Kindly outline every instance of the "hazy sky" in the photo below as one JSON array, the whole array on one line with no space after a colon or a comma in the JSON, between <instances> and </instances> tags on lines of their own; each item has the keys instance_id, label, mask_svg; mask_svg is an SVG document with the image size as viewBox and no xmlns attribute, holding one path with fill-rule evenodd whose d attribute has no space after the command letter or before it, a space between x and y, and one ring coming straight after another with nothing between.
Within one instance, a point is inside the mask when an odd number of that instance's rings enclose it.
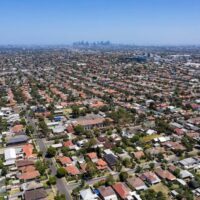
<instances>
[{"instance_id":1,"label":"hazy sky","mask_svg":"<svg viewBox=\"0 0 200 200\"><path fill-rule=\"evenodd\" d=\"M177 45L178 44L200 44L200 0L0 0L0 44L67 44L75 41L86 40L90 41L109 40L118 43L131 43L144 45L159 44Z\"/></svg>"}]
</instances>

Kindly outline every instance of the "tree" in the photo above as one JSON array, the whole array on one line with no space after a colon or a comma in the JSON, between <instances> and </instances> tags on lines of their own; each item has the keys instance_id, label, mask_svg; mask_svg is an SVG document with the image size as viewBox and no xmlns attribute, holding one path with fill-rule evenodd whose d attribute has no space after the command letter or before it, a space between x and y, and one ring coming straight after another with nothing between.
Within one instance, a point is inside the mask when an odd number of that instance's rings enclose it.
<instances>
[{"instance_id":1,"label":"tree","mask_svg":"<svg viewBox=\"0 0 200 200\"><path fill-rule=\"evenodd\" d=\"M169 125L166 121L165 119L161 118L162 119L157 118L155 121L156 127L158 132L163 133L171 133L169 126Z\"/></svg>"},{"instance_id":2,"label":"tree","mask_svg":"<svg viewBox=\"0 0 200 200\"><path fill-rule=\"evenodd\" d=\"M26 128L26 134L29 135L30 135L34 133L34 127L30 125L29 124Z\"/></svg>"},{"instance_id":3,"label":"tree","mask_svg":"<svg viewBox=\"0 0 200 200\"><path fill-rule=\"evenodd\" d=\"M118 123L122 124L131 122L133 119L133 114L129 112L122 108L120 108L116 111L112 111L110 114L110 117L115 121L113 122Z\"/></svg>"},{"instance_id":4,"label":"tree","mask_svg":"<svg viewBox=\"0 0 200 200\"><path fill-rule=\"evenodd\" d=\"M148 199L155 200L166 200L166 199L165 195L161 192L162 191L156 192L152 189L147 189L149 190L144 191L141 196L143 200L150 200Z\"/></svg>"},{"instance_id":5,"label":"tree","mask_svg":"<svg viewBox=\"0 0 200 200\"><path fill-rule=\"evenodd\" d=\"M54 147L50 146L47 150L47 157L51 158L55 156L56 154L56 149Z\"/></svg>"},{"instance_id":6,"label":"tree","mask_svg":"<svg viewBox=\"0 0 200 200\"><path fill-rule=\"evenodd\" d=\"M37 162L36 160L35 166L38 171L39 171L40 175L44 175L45 171L46 171L47 167L46 163L43 162L39 160Z\"/></svg>"},{"instance_id":7,"label":"tree","mask_svg":"<svg viewBox=\"0 0 200 200\"><path fill-rule=\"evenodd\" d=\"M187 148L187 151L192 151L193 147L194 141L192 141L189 137L185 136L186 137L183 137L181 141L183 145Z\"/></svg>"},{"instance_id":8,"label":"tree","mask_svg":"<svg viewBox=\"0 0 200 200\"><path fill-rule=\"evenodd\" d=\"M119 175L120 181L123 182L129 177L128 173L126 172L121 172Z\"/></svg>"},{"instance_id":9,"label":"tree","mask_svg":"<svg viewBox=\"0 0 200 200\"><path fill-rule=\"evenodd\" d=\"M125 158L122 162L123 165L127 168L131 168L132 167L132 163L130 159L129 158Z\"/></svg>"},{"instance_id":10,"label":"tree","mask_svg":"<svg viewBox=\"0 0 200 200\"><path fill-rule=\"evenodd\" d=\"M102 151L102 150L98 145L96 149L97 155L99 157L101 157Z\"/></svg>"},{"instance_id":11,"label":"tree","mask_svg":"<svg viewBox=\"0 0 200 200\"><path fill-rule=\"evenodd\" d=\"M61 167L57 169L57 174L55 175L59 178L61 178L65 176L66 174L66 170L62 167Z\"/></svg>"},{"instance_id":12,"label":"tree","mask_svg":"<svg viewBox=\"0 0 200 200\"><path fill-rule=\"evenodd\" d=\"M86 169L88 176L92 178L97 172L97 170L96 166L93 162L89 161L86 166Z\"/></svg>"},{"instance_id":13,"label":"tree","mask_svg":"<svg viewBox=\"0 0 200 200\"><path fill-rule=\"evenodd\" d=\"M43 118L39 120L39 126L41 130L41 131L45 137L46 137L49 132L48 126L46 124Z\"/></svg>"},{"instance_id":14,"label":"tree","mask_svg":"<svg viewBox=\"0 0 200 200\"><path fill-rule=\"evenodd\" d=\"M150 169L154 169L155 163L151 162L149 165Z\"/></svg>"},{"instance_id":15,"label":"tree","mask_svg":"<svg viewBox=\"0 0 200 200\"><path fill-rule=\"evenodd\" d=\"M115 181L113 175L108 175L110 176L107 176L105 183L108 187L109 186L113 185Z\"/></svg>"},{"instance_id":16,"label":"tree","mask_svg":"<svg viewBox=\"0 0 200 200\"><path fill-rule=\"evenodd\" d=\"M118 160L117 159L116 167L116 171L120 172L122 168L122 165L120 161Z\"/></svg>"},{"instance_id":17,"label":"tree","mask_svg":"<svg viewBox=\"0 0 200 200\"><path fill-rule=\"evenodd\" d=\"M74 127L74 130L76 134L80 134L84 133L84 127L82 125L78 125Z\"/></svg>"},{"instance_id":18,"label":"tree","mask_svg":"<svg viewBox=\"0 0 200 200\"><path fill-rule=\"evenodd\" d=\"M159 191L157 194L157 199L160 200L166 200L166 198L164 194L162 193L164 192Z\"/></svg>"},{"instance_id":19,"label":"tree","mask_svg":"<svg viewBox=\"0 0 200 200\"><path fill-rule=\"evenodd\" d=\"M61 149L61 153L62 152L64 156L69 156L69 151L70 151L69 147L64 147L64 145Z\"/></svg>"},{"instance_id":20,"label":"tree","mask_svg":"<svg viewBox=\"0 0 200 200\"><path fill-rule=\"evenodd\" d=\"M48 181L47 182L48 185L55 185L56 183L56 177L52 176L50 176Z\"/></svg>"},{"instance_id":21,"label":"tree","mask_svg":"<svg viewBox=\"0 0 200 200\"><path fill-rule=\"evenodd\" d=\"M3 168L2 166L1 176L6 176L8 172L8 169L4 166Z\"/></svg>"},{"instance_id":22,"label":"tree","mask_svg":"<svg viewBox=\"0 0 200 200\"><path fill-rule=\"evenodd\" d=\"M160 162L164 159L164 157L162 153L158 153L157 157Z\"/></svg>"},{"instance_id":23,"label":"tree","mask_svg":"<svg viewBox=\"0 0 200 200\"><path fill-rule=\"evenodd\" d=\"M66 200L65 195L63 194L59 195L58 193L54 198L54 200Z\"/></svg>"},{"instance_id":24,"label":"tree","mask_svg":"<svg viewBox=\"0 0 200 200\"><path fill-rule=\"evenodd\" d=\"M90 149L91 148L95 145L97 144L97 142L95 138L93 138L89 140L86 145L86 148Z\"/></svg>"},{"instance_id":25,"label":"tree","mask_svg":"<svg viewBox=\"0 0 200 200\"><path fill-rule=\"evenodd\" d=\"M43 153L44 152L39 151L38 153L38 157L42 157Z\"/></svg>"},{"instance_id":26,"label":"tree","mask_svg":"<svg viewBox=\"0 0 200 200\"><path fill-rule=\"evenodd\" d=\"M135 171L135 173L140 173L142 169L139 165L138 165Z\"/></svg>"},{"instance_id":27,"label":"tree","mask_svg":"<svg viewBox=\"0 0 200 200\"><path fill-rule=\"evenodd\" d=\"M176 168L173 173L176 177L179 177L180 171L180 169L178 168Z\"/></svg>"},{"instance_id":28,"label":"tree","mask_svg":"<svg viewBox=\"0 0 200 200\"><path fill-rule=\"evenodd\" d=\"M73 118L76 118L80 116L80 110L78 106L74 105L73 107L72 105L72 114Z\"/></svg>"}]
</instances>

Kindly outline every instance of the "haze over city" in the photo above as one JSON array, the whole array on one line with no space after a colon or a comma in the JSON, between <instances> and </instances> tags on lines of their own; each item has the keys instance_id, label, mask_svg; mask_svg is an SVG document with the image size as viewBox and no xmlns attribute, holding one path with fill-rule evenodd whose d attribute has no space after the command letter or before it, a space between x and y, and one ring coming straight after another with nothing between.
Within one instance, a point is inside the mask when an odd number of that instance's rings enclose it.
<instances>
[{"instance_id":1,"label":"haze over city","mask_svg":"<svg viewBox=\"0 0 200 200\"><path fill-rule=\"evenodd\" d=\"M118 43L144 45L200 45L200 1L198 0L126 0L127 1L119 0L59 0L60 1L52 0L7 0L0 2L0 45L15 44L70 44L75 41L105 41L109 40L113 43Z\"/></svg>"},{"instance_id":2,"label":"haze over city","mask_svg":"<svg viewBox=\"0 0 200 200\"><path fill-rule=\"evenodd\" d=\"M0 200L200 200L200 0L4 0L0 0Z\"/></svg>"}]
</instances>

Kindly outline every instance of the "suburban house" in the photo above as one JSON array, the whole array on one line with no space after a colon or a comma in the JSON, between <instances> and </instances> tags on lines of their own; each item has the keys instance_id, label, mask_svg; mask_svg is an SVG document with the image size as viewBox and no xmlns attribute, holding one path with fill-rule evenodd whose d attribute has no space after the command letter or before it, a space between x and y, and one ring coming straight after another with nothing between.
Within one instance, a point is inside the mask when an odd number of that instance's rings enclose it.
<instances>
[{"instance_id":1,"label":"suburban house","mask_svg":"<svg viewBox=\"0 0 200 200\"><path fill-rule=\"evenodd\" d=\"M118 182L113 185L112 186L115 191L119 197L120 199L125 200L129 199L133 199L131 196L131 190L124 184L126 183Z\"/></svg>"},{"instance_id":2,"label":"suburban house","mask_svg":"<svg viewBox=\"0 0 200 200\"><path fill-rule=\"evenodd\" d=\"M150 183L151 185L156 184L160 182L161 182L161 181L155 173L150 171L146 171L148 172L144 172L140 177L143 181L146 181Z\"/></svg>"},{"instance_id":3,"label":"suburban house","mask_svg":"<svg viewBox=\"0 0 200 200\"><path fill-rule=\"evenodd\" d=\"M105 154L104 157L105 160L108 164L110 168L114 169L117 163L117 157L112 154Z\"/></svg>"},{"instance_id":4,"label":"suburban house","mask_svg":"<svg viewBox=\"0 0 200 200\"><path fill-rule=\"evenodd\" d=\"M147 187L143 180L138 177L130 177L132 178L128 178L127 181L128 185L134 190L134 189L137 190L146 190L147 188Z\"/></svg>"},{"instance_id":5,"label":"suburban house","mask_svg":"<svg viewBox=\"0 0 200 200\"><path fill-rule=\"evenodd\" d=\"M80 199L83 200L98 200L99 199L97 195L98 194L93 193L93 191L89 188L87 189L81 190L80 193Z\"/></svg>"},{"instance_id":6,"label":"suburban house","mask_svg":"<svg viewBox=\"0 0 200 200\"><path fill-rule=\"evenodd\" d=\"M165 179L169 181L173 181L176 180L176 177L171 173L167 170L164 170L160 168L156 168L158 169L155 169L155 172L160 178Z\"/></svg>"},{"instance_id":7,"label":"suburban house","mask_svg":"<svg viewBox=\"0 0 200 200\"><path fill-rule=\"evenodd\" d=\"M106 186L102 186L98 188L98 189L100 196L103 200L118 200L116 193L114 191L111 186L105 187Z\"/></svg>"}]
</instances>

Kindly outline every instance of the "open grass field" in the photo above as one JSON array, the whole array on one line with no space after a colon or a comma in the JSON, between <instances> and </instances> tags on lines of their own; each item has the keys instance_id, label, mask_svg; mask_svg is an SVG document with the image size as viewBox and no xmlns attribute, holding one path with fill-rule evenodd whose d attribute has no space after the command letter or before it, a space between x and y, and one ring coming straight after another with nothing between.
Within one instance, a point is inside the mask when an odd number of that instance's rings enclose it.
<instances>
[{"instance_id":1,"label":"open grass field","mask_svg":"<svg viewBox=\"0 0 200 200\"><path fill-rule=\"evenodd\" d=\"M164 193L167 199L170 199L169 194L168 196L169 190L163 183L158 183L158 184L151 186L150 189L152 189L157 192L161 191L162 192Z\"/></svg>"},{"instance_id":2,"label":"open grass field","mask_svg":"<svg viewBox=\"0 0 200 200\"><path fill-rule=\"evenodd\" d=\"M141 138L140 137L140 142L145 143L147 143L153 140L154 139L159 137L159 135L155 134L151 135L145 136Z\"/></svg>"}]
</instances>

